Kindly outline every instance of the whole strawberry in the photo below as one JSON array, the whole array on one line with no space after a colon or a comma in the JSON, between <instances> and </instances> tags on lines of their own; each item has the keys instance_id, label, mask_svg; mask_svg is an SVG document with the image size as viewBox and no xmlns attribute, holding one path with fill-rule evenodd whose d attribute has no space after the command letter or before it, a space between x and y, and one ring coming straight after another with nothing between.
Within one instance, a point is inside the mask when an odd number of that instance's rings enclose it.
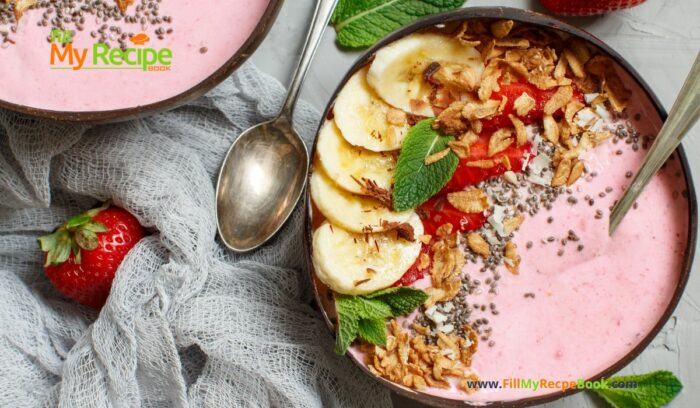
<instances>
[{"instance_id":1,"label":"whole strawberry","mask_svg":"<svg viewBox=\"0 0 700 408\"><path fill-rule=\"evenodd\" d=\"M128 252L144 237L144 230L135 217L122 208L106 205L105 206L90 210L83 214L73 217L50 234L39 238L41 249L46 253L44 268L49 279L62 294L84 305L97 309L103 306L109 294L115 273Z\"/></svg>"},{"instance_id":2,"label":"whole strawberry","mask_svg":"<svg viewBox=\"0 0 700 408\"><path fill-rule=\"evenodd\" d=\"M586 16L602 14L635 6L644 2L646 0L540 0L543 6L555 14L566 16Z\"/></svg>"}]
</instances>

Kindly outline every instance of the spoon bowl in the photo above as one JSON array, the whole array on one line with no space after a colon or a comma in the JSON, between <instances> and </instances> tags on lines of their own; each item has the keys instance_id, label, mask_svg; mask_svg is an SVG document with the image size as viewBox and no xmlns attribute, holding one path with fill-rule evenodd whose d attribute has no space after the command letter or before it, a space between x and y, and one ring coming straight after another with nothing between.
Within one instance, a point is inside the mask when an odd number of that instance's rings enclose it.
<instances>
[{"instance_id":1,"label":"spoon bowl","mask_svg":"<svg viewBox=\"0 0 700 408\"><path fill-rule=\"evenodd\" d=\"M243 253L258 248L275 235L288 219L300 197L305 185L308 173L309 155L300 136L293 127L293 113L305 76L338 0L318 0L304 47L280 114L273 120L254 126L243 132L230 148L224 160L217 183L217 224L219 235L226 246L234 252Z\"/></svg>"},{"instance_id":2,"label":"spoon bowl","mask_svg":"<svg viewBox=\"0 0 700 408\"><path fill-rule=\"evenodd\" d=\"M304 188L308 167L308 151L286 116L282 116L276 119L259 124L245 131L229 149L220 172L216 197L219 234L227 247L236 252L247 252L258 247L277 232L289 217Z\"/></svg>"}]
</instances>

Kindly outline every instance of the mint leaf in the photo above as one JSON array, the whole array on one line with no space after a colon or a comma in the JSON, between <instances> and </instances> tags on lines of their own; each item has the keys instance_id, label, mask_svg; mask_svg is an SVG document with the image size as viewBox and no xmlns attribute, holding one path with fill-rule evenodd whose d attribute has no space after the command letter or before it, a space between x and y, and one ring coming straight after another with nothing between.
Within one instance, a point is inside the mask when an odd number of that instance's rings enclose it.
<instances>
[{"instance_id":1,"label":"mint leaf","mask_svg":"<svg viewBox=\"0 0 700 408\"><path fill-rule=\"evenodd\" d=\"M375 320L383 323L386 318L392 316L392 311L389 305L379 300L366 299L360 296L336 295L335 300L336 309L338 317L338 333L336 339L336 353L341 355L345 353L347 349L354 340L360 333L359 324L360 320Z\"/></svg>"},{"instance_id":2,"label":"mint leaf","mask_svg":"<svg viewBox=\"0 0 700 408\"><path fill-rule=\"evenodd\" d=\"M357 336L359 329L359 319L353 307L353 303L348 301L343 298L336 297L336 310L338 318L338 332L336 338L336 342L335 351L337 355L344 355L347 349Z\"/></svg>"},{"instance_id":3,"label":"mint leaf","mask_svg":"<svg viewBox=\"0 0 700 408\"><path fill-rule=\"evenodd\" d=\"M350 303L352 309L358 318L367 319L384 319L392 316L392 311L389 305L380 300L366 298L362 296L344 296L346 302Z\"/></svg>"},{"instance_id":4,"label":"mint leaf","mask_svg":"<svg viewBox=\"0 0 700 408\"><path fill-rule=\"evenodd\" d=\"M381 300L390 306L392 311L393 316L402 316L410 313L419 306L426 302L429 296L422 290L411 287L401 286L386 289L367 295L368 298Z\"/></svg>"},{"instance_id":5,"label":"mint leaf","mask_svg":"<svg viewBox=\"0 0 700 408\"><path fill-rule=\"evenodd\" d=\"M367 319L361 319L359 322L359 336L364 340L370 343L382 346L386 346L387 337L386 334L385 320Z\"/></svg>"},{"instance_id":6,"label":"mint leaf","mask_svg":"<svg viewBox=\"0 0 700 408\"><path fill-rule=\"evenodd\" d=\"M340 0L331 20L337 31L337 42L342 46L352 48L361 48L370 46L387 34L419 18L424 16L458 8L464 4L466 0Z\"/></svg>"},{"instance_id":7,"label":"mint leaf","mask_svg":"<svg viewBox=\"0 0 700 408\"><path fill-rule=\"evenodd\" d=\"M428 295L421 290L409 287L396 287L386 289L363 296L335 295L335 302L338 319L338 332L336 338L335 352L340 355L345 354L348 348L358 336L369 343L386 346L386 335L385 320L389 317L408 314L427 300Z\"/></svg>"},{"instance_id":8,"label":"mint leaf","mask_svg":"<svg viewBox=\"0 0 700 408\"><path fill-rule=\"evenodd\" d=\"M446 135L432 128L433 118L420 121L411 128L402 145L394 176L395 182L393 193L393 206L396 211L405 211L416 207L426 201L442 189L451 178L459 162L459 158L454 152L450 151L447 156L436 162L429 165L425 165L425 160L428 156L442 151L448 147L448 142L454 141L454 137Z\"/></svg>"},{"instance_id":9,"label":"mint leaf","mask_svg":"<svg viewBox=\"0 0 700 408\"><path fill-rule=\"evenodd\" d=\"M609 386L605 388L593 390L606 400L613 408L657 408L666 405L676 397L682 389L682 385L678 378L672 373L668 371L657 371L641 375L621 376L611 377L605 381L610 385L616 383L636 383L636 387L616 388Z\"/></svg>"}]
</instances>

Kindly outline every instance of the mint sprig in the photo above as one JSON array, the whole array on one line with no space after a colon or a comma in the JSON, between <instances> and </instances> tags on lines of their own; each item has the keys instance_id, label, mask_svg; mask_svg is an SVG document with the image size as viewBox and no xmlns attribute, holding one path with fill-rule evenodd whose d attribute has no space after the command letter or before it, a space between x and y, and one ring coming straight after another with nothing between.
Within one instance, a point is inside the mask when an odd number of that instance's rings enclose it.
<instances>
[{"instance_id":1,"label":"mint sprig","mask_svg":"<svg viewBox=\"0 0 700 408\"><path fill-rule=\"evenodd\" d=\"M456 169L459 162L458 156L452 150L445 157L434 163L426 165L425 161L428 156L442 151L448 147L448 143L455 140L453 136L446 135L438 130L431 128L435 118L431 118L420 121L410 129L402 145L394 176L395 181L392 198L393 202L393 208L397 211L403 211L415 208L436 194L448 183Z\"/></svg>"},{"instance_id":2,"label":"mint sprig","mask_svg":"<svg viewBox=\"0 0 700 408\"><path fill-rule=\"evenodd\" d=\"M464 4L466 0L340 0L337 6L331 21L337 32L337 41L341 46L351 48L363 48L371 45L389 33L421 17L458 8Z\"/></svg>"},{"instance_id":3,"label":"mint sprig","mask_svg":"<svg viewBox=\"0 0 700 408\"><path fill-rule=\"evenodd\" d=\"M338 319L338 331L336 339L336 354L344 355L351 343L358 337L372 344L385 346L387 339L385 325L385 320L390 317L406 315L422 304L428 299L428 295L421 290L409 287L398 287L387 289L362 296L353 296L336 294L335 302Z\"/></svg>"},{"instance_id":4,"label":"mint sprig","mask_svg":"<svg viewBox=\"0 0 700 408\"><path fill-rule=\"evenodd\" d=\"M682 389L682 385L679 379L672 373L668 371L657 371L640 375L618 376L609 378L605 381L607 384L624 383L628 386L622 387L613 387L609 386L602 388L593 390L610 404L613 408L656 408L661 407L669 403L679 394ZM629 386L630 383L634 383L636 387Z\"/></svg>"}]
</instances>

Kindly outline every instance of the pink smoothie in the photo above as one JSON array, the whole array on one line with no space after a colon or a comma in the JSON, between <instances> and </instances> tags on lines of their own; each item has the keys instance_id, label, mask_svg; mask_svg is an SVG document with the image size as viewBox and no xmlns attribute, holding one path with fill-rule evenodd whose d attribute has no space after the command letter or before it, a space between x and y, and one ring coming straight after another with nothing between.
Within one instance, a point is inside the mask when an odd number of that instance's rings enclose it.
<instances>
[{"instance_id":1,"label":"pink smoothie","mask_svg":"<svg viewBox=\"0 0 700 408\"><path fill-rule=\"evenodd\" d=\"M481 342L470 367L483 380L523 379L565 381L591 378L621 359L638 345L652 330L667 308L679 281L687 244L688 207L684 179L678 158L674 156L643 192L636 208L630 211L612 238L608 236L609 209L631 181L628 173L638 170L647 151L641 149L636 152L622 141L616 144L609 141L583 156L591 173L596 172L598 176L580 180L572 187L579 204L573 205L567 201L568 195L561 196L550 211L540 211L535 217L528 217L514 236L522 260L519 276L503 271L497 295L484 293L467 297L469 302L488 305L492 301L498 305L498 316L486 311L473 314L472 319L487 318L493 331L493 347ZM429 389L424 392L442 397L484 403L525 398L553 393L559 389L541 388L537 390L513 388L485 389L469 395L454 387L449 390ZM631 121L644 135L655 134L660 125L660 119L649 101L636 100L630 110L630 116L641 112L639 121ZM489 275L479 271L481 264L468 263L462 271L482 280ZM561 246L560 239L566 237L568 229L575 230L581 240ZM583 200L587 195L595 199L592 206ZM429 285L429 278L425 278L415 286ZM409 331L410 317L401 323ZM603 218L595 219L596 210L602 210ZM554 243L545 241L550 235L558 238ZM534 244L526 250L528 241Z\"/></svg>"},{"instance_id":2,"label":"pink smoothie","mask_svg":"<svg viewBox=\"0 0 700 408\"><path fill-rule=\"evenodd\" d=\"M50 110L77 112L114 110L155 103L180 94L198 84L215 72L239 50L257 26L269 4L269 0L223 0L212 3L190 0L165 0L160 3L160 15L172 16L172 23L166 26L174 30L161 41L153 32L153 27L142 30L141 24L105 23L123 27L125 32L147 33L151 39L146 46L160 49L166 47L172 50L171 70L166 72L146 72L139 70L51 70L49 66L51 47L46 38L50 32L50 27L38 27L37 22L41 20L42 10L30 10L25 12L13 37L16 44L0 49L0 78L4 79L0 92L0 100L15 104ZM88 34L100 26L93 17L87 17L84 31L76 33L73 44L75 48L93 47L95 40Z\"/></svg>"}]
</instances>

